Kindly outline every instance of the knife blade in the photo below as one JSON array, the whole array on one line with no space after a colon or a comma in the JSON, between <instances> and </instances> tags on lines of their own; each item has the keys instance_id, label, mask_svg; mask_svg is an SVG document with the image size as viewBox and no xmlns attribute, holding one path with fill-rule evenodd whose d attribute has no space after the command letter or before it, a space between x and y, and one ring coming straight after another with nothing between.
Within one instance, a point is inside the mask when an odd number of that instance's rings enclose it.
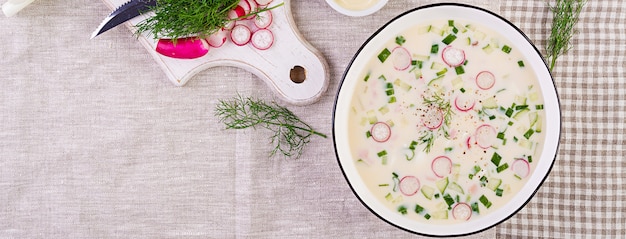
<instances>
[{"instance_id":1,"label":"knife blade","mask_svg":"<svg viewBox=\"0 0 626 239\"><path fill-rule=\"evenodd\" d=\"M104 19L100 26L92 33L91 39L133 18L150 11L152 7L156 6L158 0L130 0L120 6L116 9Z\"/></svg>"}]
</instances>

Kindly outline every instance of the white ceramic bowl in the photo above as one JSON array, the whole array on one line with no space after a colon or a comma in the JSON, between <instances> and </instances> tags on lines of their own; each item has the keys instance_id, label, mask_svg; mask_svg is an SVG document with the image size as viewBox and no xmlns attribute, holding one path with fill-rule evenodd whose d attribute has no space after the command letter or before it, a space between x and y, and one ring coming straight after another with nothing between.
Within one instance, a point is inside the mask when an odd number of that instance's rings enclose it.
<instances>
[{"instance_id":1,"label":"white ceramic bowl","mask_svg":"<svg viewBox=\"0 0 626 239\"><path fill-rule=\"evenodd\" d=\"M505 19L489 11L468 5L443 3L425 6L409 11L393 19L372 35L355 55L344 74L336 100L333 117L333 138L339 164L353 192L368 209L383 220L406 231L429 236L458 236L471 234L488 229L506 220L524 207L533 196L548 175L554 163L559 142L561 126L561 119L560 106L553 79L539 51L524 34L521 30ZM506 204L498 209L476 219L465 222L447 225L422 223L405 217L383 205L370 191L355 166L356 161L351 154L348 129L348 117L350 110L350 105L356 83L361 80L359 77L369 60L376 56L378 50L392 37L417 24L428 22L444 18L464 19L492 28L507 38L518 49L522 52L527 61L527 65L533 68L538 79L544 101L546 118L545 123L546 133L543 151L539 152L540 158L537 166L527 182L514 198Z\"/></svg>"},{"instance_id":2,"label":"white ceramic bowl","mask_svg":"<svg viewBox=\"0 0 626 239\"><path fill-rule=\"evenodd\" d=\"M327 4L331 6L331 8L332 8L338 12L345 15L355 17L366 16L374 13L378 11L382 8L387 4L388 0L379 0L379 2L367 9L358 11L347 9L341 6L334 0L326 0Z\"/></svg>"}]
</instances>

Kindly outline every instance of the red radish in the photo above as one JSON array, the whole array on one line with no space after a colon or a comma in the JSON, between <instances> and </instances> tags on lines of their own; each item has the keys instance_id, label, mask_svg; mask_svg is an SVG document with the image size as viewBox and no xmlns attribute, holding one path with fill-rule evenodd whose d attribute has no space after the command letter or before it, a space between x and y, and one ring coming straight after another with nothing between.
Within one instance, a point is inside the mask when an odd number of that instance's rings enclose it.
<instances>
[{"instance_id":1,"label":"red radish","mask_svg":"<svg viewBox=\"0 0 626 239\"><path fill-rule=\"evenodd\" d=\"M472 140L473 140L472 136L469 136L466 141L467 148L469 149L471 148Z\"/></svg>"},{"instance_id":2,"label":"red radish","mask_svg":"<svg viewBox=\"0 0 626 239\"><path fill-rule=\"evenodd\" d=\"M209 52L209 45L206 40L193 37L186 38L178 39L175 43L170 39L160 39L157 44L156 49L157 52L165 56L181 59L192 59L201 57L205 55Z\"/></svg>"},{"instance_id":3,"label":"red radish","mask_svg":"<svg viewBox=\"0 0 626 239\"><path fill-rule=\"evenodd\" d=\"M406 48L402 47L397 47L393 49L391 54L394 68L399 71L403 71L409 68L411 64L411 56L409 52Z\"/></svg>"},{"instance_id":4,"label":"red radish","mask_svg":"<svg viewBox=\"0 0 626 239\"><path fill-rule=\"evenodd\" d=\"M432 160L431 167L431 168L434 173L437 177L442 178L452 173L452 162L450 158L446 156L440 156Z\"/></svg>"},{"instance_id":5,"label":"red radish","mask_svg":"<svg viewBox=\"0 0 626 239\"><path fill-rule=\"evenodd\" d=\"M273 0L254 0L258 5L262 6L266 6L270 4Z\"/></svg>"},{"instance_id":6,"label":"red radish","mask_svg":"<svg viewBox=\"0 0 626 239\"><path fill-rule=\"evenodd\" d=\"M245 0L248 4L250 7L250 13L254 13L256 12L258 7L257 3L253 0ZM256 14L254 14L248 17L246 18L248 19L252 19L254 18Z\"/></svg>"},{"instance_id":7,"label":"red radish","mask_svg":"<svg viewBox=\"0 0 626 239\"><path fill-rule=\"evenodd\" d=\"M494 75L491 72L487 71L483 71L479 73L476 78L476 83L479 88L485 90L491 89L495 84L496 79Z\"/></svg>"},{"instance_id":8,"label":"red radish","mask_svg":"<svg viewBox=\"0 0 626 239\"><path fill-rule=\"evenodd\" d=\"M377 142L384 142L388 141L391 136L391 129L389 125L387 123L383 122L378 122L371 126L370 133L371 135L373 140Z\"/></svg>"},{"instance_id":9,"label":"red radish","mask_svg":"<svg viewBox=\"0 0 626 239\"><path fill-rule=\"evenodd\" d=\"M243 8L245 13L244 15L246 15L250 14L251 8L251 7L247 0L242 0L238 3L238 7L239 6Z\"/></svg>"},{"instance_id":10,"label":"red radish","mask_svg":"<svg viewBox=\"0 0 626 239\"><path fill-rule=\"evenodd\" d=\"M207 38L208 44L212 47L218 48L220 47L226 42L228 34L226 30L224 29L220 29Z\"/></svg>"},{"instance_id":11,"label":"red radish","mask_svg":"<svg viewBox=\"0 0 626 239\"><path fill-rule=\"evenodd\" d=\"M465 58L465 53L463 50L455 48L451 46L448 46L442 50L442 58L444 62L448 65L452 67L456 67L461 65L465 62L466 56Z\"/></svg>"},{"instance_id":12,"label":"red radish","mask_svg":"<svg viewBox=\"0 0 626 239\"><path fill-rule=\"evenodd\" d=\"M231 41L235 44L239 46L242 46L250 42L251 36L252 35L251 31L247 26L240 24L239 24L234 27L233 28L230 33Z\"/></svg>"},{"instance_id":13,"label":"red radish","mask_svg":"<svg viewBox=\"0 0 626 239\"><path fill-rule=\"evenodd\" d=\"M266 29L260 29L255 32L254 33L251 40L254 47L260 50L266 50L270 48L273 44L274 40L274 36L272 32L270 30Z\"/></svg>"},{"instance_id":14,"label":"red radish","mask_svg":"<svg viewBox=\"0 0 626 239\"><path fill-rule=\"evenodd\" d=\"M484 149L490 148L497 137L497 133L495 129L495 128L490 125L484 124L477 128L477 129L475 133L475 139L478 146Z\"/></svg>"},{"instance_id":15,"label":"red radish","mask_svg":"<svg viewBox=\"0 0 626 239\"><path fill-rule=\"evenodd\" d=\"M517 175L522 178L524 178L528 176L530 172L530 166L529 162L524 159L516 159L512 164L512 169L516 175Z\"/></svg>"},{"instance_id":16,"label":"red radish","mask_svg":"<svg viewBox=\"0 0 626 239\"><path fill-rule=\"evenodd\" d=\"M439 109L434 107L430 107L425 114L423 120L425 128L426 127L429 129L433 130L438 128L442 125L444 118L443 112Z\"/></svg>"},{"instance_id":17,"label":"red radish","mask_svg":"<svg viewBox=\"0 0 626 239\"><path fill-rule=\"evenodd\" d=\"M246 15L246 11L245 8L240 5L237 6L229 12L229 15L228 15L230 19L237 19Z\"/></svg>"},{"instance_id":18,"label":"red radish","mask_svg":"<svg viewBox=\"0 0 626 239\"><path fill-rule=\"evenodd\" d=\"M473 109L475 105L475 100L474 98L469 96L466 94L460 94L455 98L455 102L454 102L457 109L463 112L466 112Z\"/></svg>"},{"instance_id":19,"label":"red radish","mask_svg":"<svg viewBox=\"0 0 626 239\"><path fill-rule=\"evenodd\" d=\"M399 182L399 186L401 193L407 196L412 196L416 194L419 190L421 185L419 179L414 176L404 176Z\"/></svg>"},{"instance_id":20,"label":"red radish","mask_svg":"<svg viewBox=\"0 0 626 239\"><path fill-rule=\"evenodd\" d=\"M272 24L273 20L273 15L271 11L264 11L257 14L256 15L254 19L254 22L255 26L261 29L263 29L267 28Z\"/></svg>"},{"instance_id":21,"label":"red radish","mask_svg":"<svg viewBox=\"0 0 626 239\"><path fill-rule=\"evenodd\" d=\"M460 202L453 207L452 212L454 219L459 220L468 220L471 218L472 212L471 206L466 203L464 203Z\"/></svg>"}]
</instances>

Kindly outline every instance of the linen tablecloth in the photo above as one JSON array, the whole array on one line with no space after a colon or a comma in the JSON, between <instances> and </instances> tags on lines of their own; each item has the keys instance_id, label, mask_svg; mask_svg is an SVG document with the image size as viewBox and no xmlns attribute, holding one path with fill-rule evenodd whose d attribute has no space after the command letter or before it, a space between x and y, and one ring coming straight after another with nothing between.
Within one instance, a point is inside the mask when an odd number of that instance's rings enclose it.
<instances>
[{"instance_id":1,"label":"linen tablecloth","mask_svg":"<svg viewBox=\"0 0 626 239\"><path fill-rule=\"evenodd\" d=\"M434 1L392 0L378 13L362 18L346 17L334 11L323 1L292 1L295 22L303 36L326 57L331 72L330 87L318 103L306 106L291 106L275 98L269 88L252 74L233 67L217 67L202 72L183 87L173 86L147 52L126 28L118 27L90 41L90 34L110 10L103 2L91 0L63 1L39 0L12 18L0 17L0 64L0 238L411 238L420 237L387 224L367 210L352 193L338 166L330 138L314 138L299 159L268 158L270 147L265 130L225 130L213 113L217 100L231 98L239 94L277 102L287 107L316 129L330 136L333 102L343 71L359 47L374 31L400 13ZM626 6L621 0L590 0L581 14L570 52L559 60L553 73L562 108L562 134L560 147L553 170L534 198L517 214L503 223L471 238L626 238L625 186L626 82ZM483 7L501 15L523 30L539 49L545 49L552 16L548 8L551 0L462 1Z\"/></svg>"}]
</instances>

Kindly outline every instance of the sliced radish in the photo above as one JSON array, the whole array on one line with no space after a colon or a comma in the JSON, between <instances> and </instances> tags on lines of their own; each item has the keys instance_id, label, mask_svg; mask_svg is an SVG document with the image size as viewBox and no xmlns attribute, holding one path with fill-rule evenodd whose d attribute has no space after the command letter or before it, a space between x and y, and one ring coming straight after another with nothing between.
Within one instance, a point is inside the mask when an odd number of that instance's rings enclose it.
<instances>
[{"instance_id":1,"label":"sliced radish","mask_svg":"<svg viewBox=\"0 0 626 239\"><path fill-rule=\"evenodd\" d=\"M484 149L490 148L497 137L497 133L495 129L495 128L490 125L485 124L478 127L475 133L475 139L478 146Z\"/></svg>"},{"instance_id":2,"label":"sliced radish","mask_svg":"<svg viewBox=\"0 0 626 239\"><path fill-rule=\"evenodd\" d=\"M250 13L255 13L257 11L258 5L254 0L245 0L248 4L250 8ZM256 14L254 14L248 17L246 18L248 19L252 19L254 18Z\"/></svg>"},{"instance_id":3,"label":"sliced radish","mask_svg":"<svg viewBox=\"0 0 626 239\"><path fill-rule=\"evenodd\" d=\"M178 39L175 43L170 39L160 39L157 44L156 48L156 52L169 57L180 59L192 59L201 57L205 55L209 52L209 45L206 40L193 37L186 38Z\"/></svg>"},{"instance_id":4,"label":"sliced radish","mask_svg":"<svg viewBox=\"0 0 626 239\"><path fill-rule=\"evenodd\" d=\"M220 47L226 42L228 34L226 30L225 29L221 29L211 35L207 38L208 44L212 47L218 48Z\"/></svg>"},{"instance_id":5,"label":"sliced radish","mask_svg":"<svg viewBox=\"0 0 626 239\"><path fill-rule=\"evenodd\" d=\"M423 120L425 128L426 127L432 130L439 128L442 125L444 118L443 112L439 109L434 107L430 107L425 114Z\"/></svg>"},{"instance_id":6,"label":"sliced radish","mask_svg":"<svg viewBox=\"0 0 626 239\"><path fill-rule=\"evenodd\" d=\"M452 67L456 67L462 65L465 61L466 60L465 53L463 50L455 48L451 46L448 46L442 50L442 58L444 62L448 65Z\"/></svg>"},{"instance_id":7,"label":"sliced radish","mask_svg":"<svg viewBox=\"0 0 626 239\"><path fill-rule=\"evenodd\" d=\"M239 24L234 27L233 28L230 33L231 41L235 44L239 46L242 46L250 42L251 36L252 35L251 31L247 26L240 24Z\"/></svg>"},{"instance_id":8,"label":"sliced radish","mask_svg":"<svg viewBox=\"0 0 626 239\"><path fill-rule=\"evenodd\" d=\"M530 172L530 166L529 162L524 159L516 159L512 164L512 169L516 175L517 175L522 178L524 178L528 176Z\"/></svg>"},{"instance_id":9,"label":"sliced radish","mask_svg":"<svg viewBox=\"0 0 626 239\"><path fill-rule=\"evenodd\" d=\"M467 148L469 149L471 148L472 140L473 142L473 137L471 136L469 136L466 141Z\"/></svg>"},{"instance_id":10,"label":"sliced radish","mask_svg":"<svg viewBox=\"0 0 626 239\"><path fill-rule=\"evenodd\" d=\"M472 214L472 210L470 205L469 204L460 202L453 207L452 212L454 219L459 220L468 220L471 218Z\"/></svg>"},{"instance_id":11,"label":"sliced radish","mask_svg":"<svg viewBox=\"0 0 626 239\"><path fill-rule=\"evenodd\" d=\"M394 68L399 71L403 71L409 68L411 64L411 57L410 53L406 48L402 47L397 47L393 49L391 54Z\"/></svg>"},{"instance_id":12,"label":"sliced radish","mask_svg":"<svg viewBox=\"0 0 626 239\"><path fill-rule=\"evenodd\" d=\"M384 142L388 141L391 136L391 129L389 125L387 123L383 122L378 122L373 125L372 126L370 132L373 140L377 142Z\"/></svg>"},{"instance_id":13,"label":"sliced radish","mask_svg":"<svg viewBox=\"0 0 626 239\"><path fill-rule=\"evenodd\" d=\"M452 173L452 162L450 158L446 156L440 156L432 160L431 167L431 168L434 173L437 177L442 178Z\"/></svg>"},{"instance_id":14,"label":"sliced radish","mask_svg":"<svg viewBox=\"0 0 626 239\"><path fill-rule=\"evenodd\" d=\"M254 0L258 5L262 6L266 6L270 4L273 0Z\"/></svg>"},{"instance_id":15,"label":"sliced radish","mask_svg":"<svg viewBox=\"0 0 626 239\"><path fill-rule=\"evenodd\" d=\"M399 182L399 186L401 193L402 193L407 196L412 196L416 194L419 190L421 185L419 179L414 176L404 176Z\"/></svg>"},{"instance_id":16,"label":"sliced radish","mask_svg":"<svg viewBox=\"0 0 626 239\"><path fill-rule=\"evenodd\" d=\"M238 3L238 7L239 6L243 8L245 13L244 15L246 15L250 14L251 8L251 7L247 0L242 0Z\"/></svg>"},{"instance_id":17,"label":"sliced radish","mask_svg":"<svg viewBox=\"0 0 626 239\"><path fill-rule=\"evenodd\" d=\"M475 105L475 99L472 97L466 94L459 94L455 99L455 106L459 111L466 112L473 109Z\"/></svg>"},{"instance_id":18,"label":"sliced radish","mask_svg":"<svg viewBox=\"0 0 626 239\"><path fill-rule=\"evenodd\" d=\"M273 44L274 40L274 37L273 32L267 29L258 29L252 36L252 45L256 48L260 50L266 50L270 48Z\"/></svg>"},{"instance_id":19,"label":"sliced radish","mask_svg":"<svg viewBox=\"0 0 626 239\"><path fill-rule=\"evenodd\" d=\"M494 75L491 72L487 71L483 71L479 73L476 78L476 83L479 88L485 90L491 89L495 84L496 79Z\"/></svg>"},{"instance_id":20,"label":"sliced radish","mask_svg":"<svg viewBox=\"0 0 626 239\"><path fill-rule=\"evenodd\" d=\"M263 29L267 28L272 24L273 20L273 15L271 11L265 11L258 13L254 19L254 22L255 26L261 29Z\"/></svg>"}]
</instances>

